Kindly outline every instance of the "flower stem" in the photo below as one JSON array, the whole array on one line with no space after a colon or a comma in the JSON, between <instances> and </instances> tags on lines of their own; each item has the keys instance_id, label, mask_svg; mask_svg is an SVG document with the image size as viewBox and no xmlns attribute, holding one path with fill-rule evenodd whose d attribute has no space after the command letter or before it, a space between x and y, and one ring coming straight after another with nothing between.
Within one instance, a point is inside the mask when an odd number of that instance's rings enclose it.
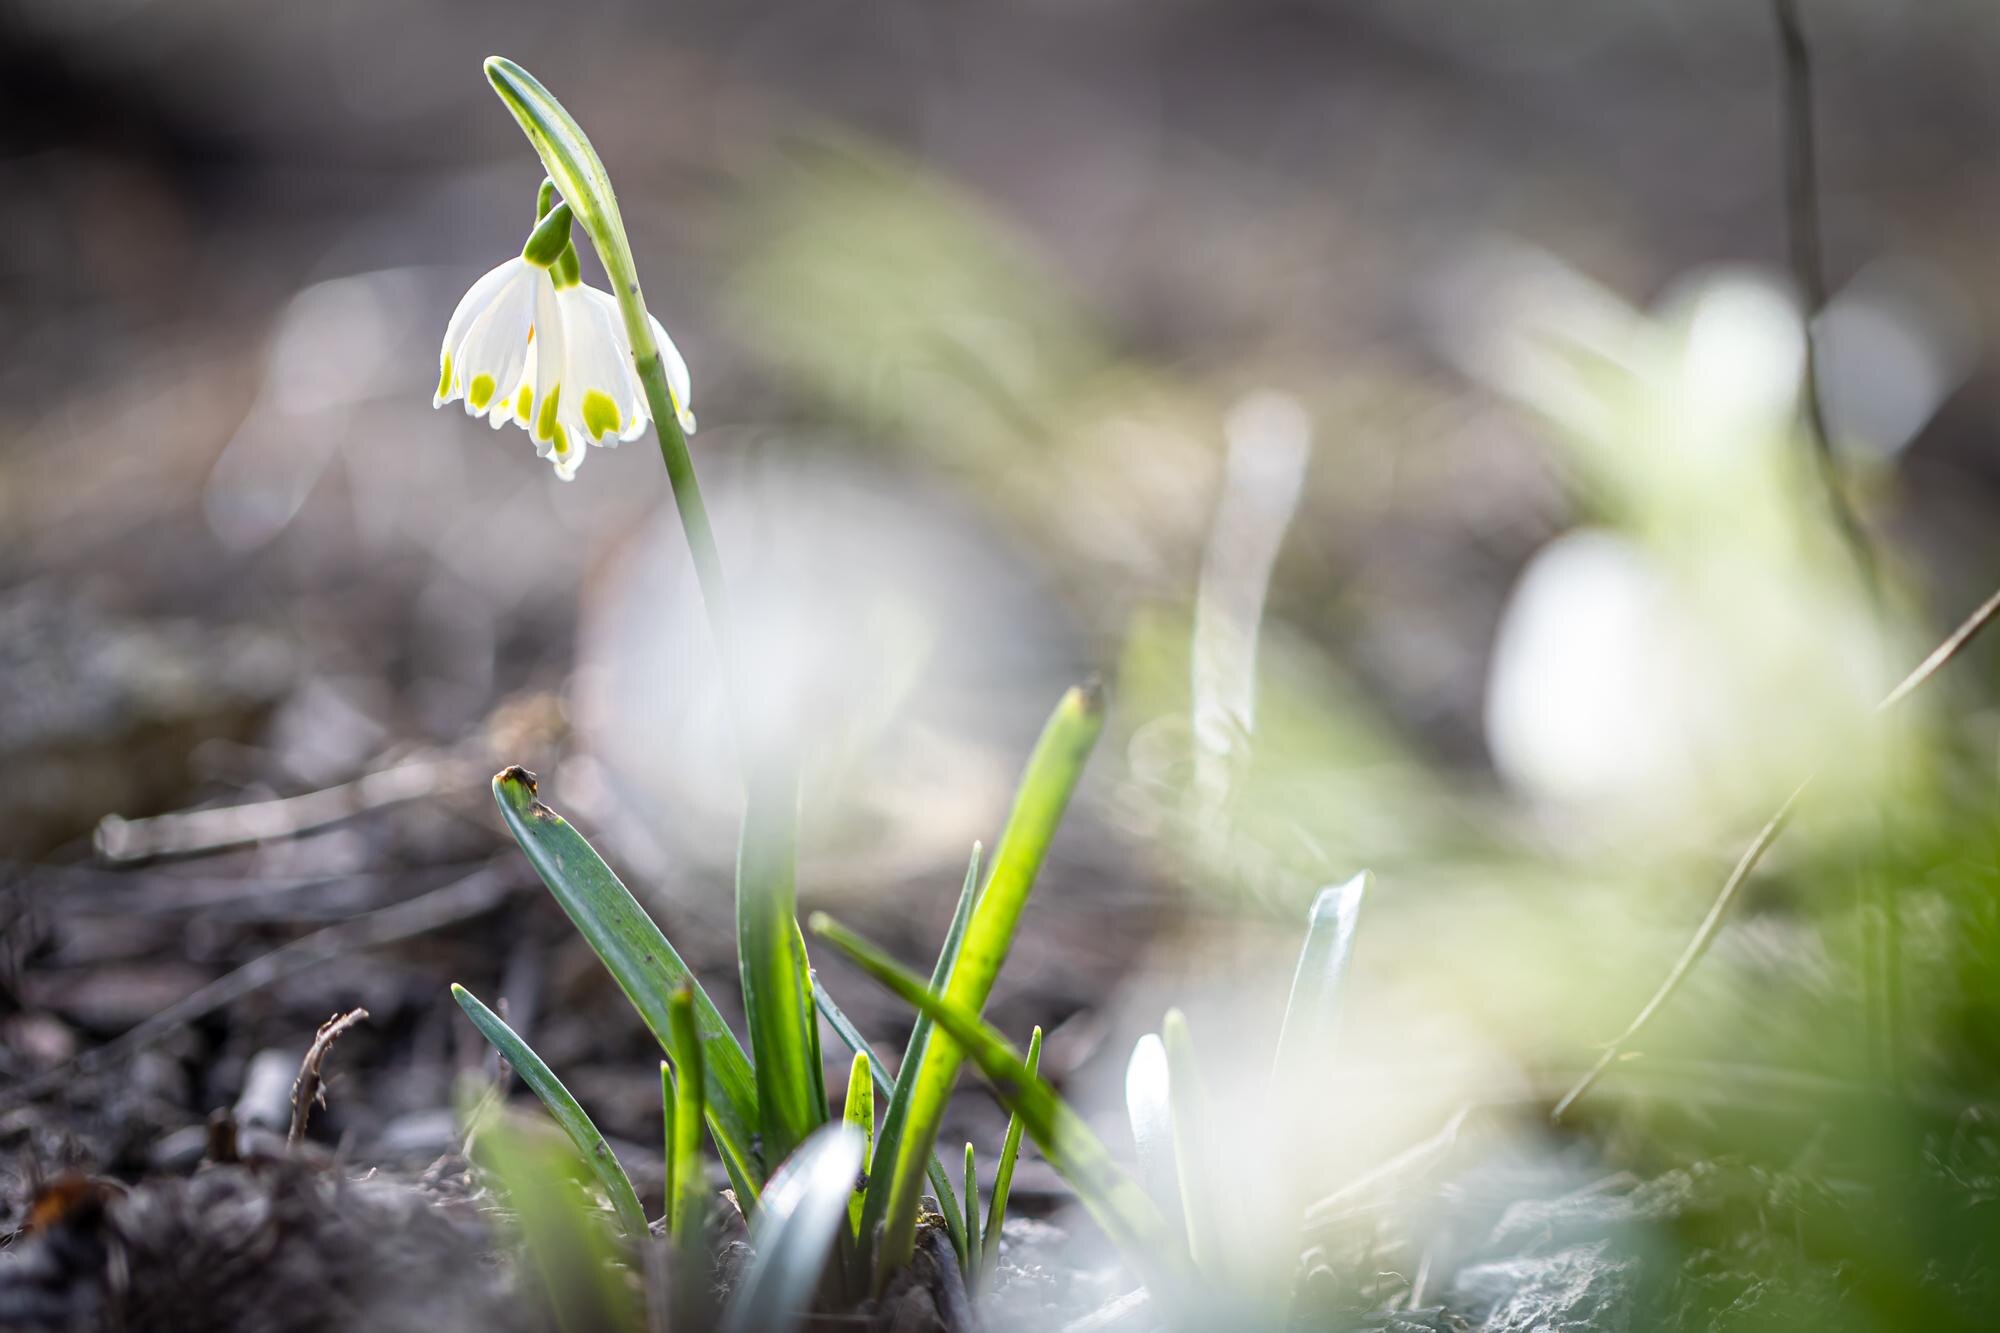
<instances>
[{"instance_id":1,"label":"flower stem","mask_svg":"<svg viewBox=\"0 0 2000 1333\"><path fill-rule=\"evenodd\" d=\"M621 292L619 299L629 329L635 324L644 331L644 351L636 334L633 339L634 351L663 460L697 574L717 648L722 658L726 681L735 679L725 583L720 557L687 442L665 376L662 359L651 337L650 324L634 283L629 295Z\"/></svg>"},{"instance_id":2,"label":"flower stem","mask_svg":"<svg viewBox=\"0 0 2000 1333\"><path fill-rule=\"evenodd\" d=\"M646 309L628 239L607 172L580 126L565 108L527 71L505 57L491 57L484 63L488 79L541 158L551 180L586 231L604 267L619 306L693 560L725 681L735 682L735 655L722 565L691 458ZM725 689L741 740L741 716L734 687Z\"/></svg>"}]
</instances>

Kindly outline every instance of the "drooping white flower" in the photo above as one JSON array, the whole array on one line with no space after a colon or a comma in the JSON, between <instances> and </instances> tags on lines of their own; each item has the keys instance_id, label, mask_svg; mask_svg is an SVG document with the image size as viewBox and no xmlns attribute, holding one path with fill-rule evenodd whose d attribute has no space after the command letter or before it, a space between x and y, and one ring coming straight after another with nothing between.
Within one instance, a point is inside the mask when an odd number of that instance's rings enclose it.
<instances>
[{"instance_id":1,"label":"drooping white flower","mask_svg":"<svg viewBox=\"0 0 2000 1333\"><path fill-rule=\"evenodd\" d=\"M485 416L496 429L511 420L527 428L538 445L555 445L564 365L564 330L551 269L520 255L492 269L468 290L449 321L441 351L440 372L434 407L463 398L468 415Z\"/></svg>"},{"instance_id":2,"label":"drooping white flower","mask_svg":"<svg viewBox=\"0 0 2000 1333\"><path fill-rule=\"evenodd\" d=\"M469 415L484 415L495 430L511 421L527 429L540 455L551 460L560 478L572 479L591 443L608 446L641 434L651 416L617 299L580 282L566 205L560 205L541 220L521 254L480 278L462 299L449 324L443 348L435 407L463 397ZM657 319L650 326L660 352L675 415L686 433L694 430L688 369Z\"/></svg>"},{"instance_id":3,"label":"drooping white flower","mask_svg":"<svg viewBox=\"0 0 2000 1333\"><path fill-rule=\"evenodd\" d=\"M565 283L561 268L557 272L556 304L563 324L566 365L560 377L563 387L553 440L537 447L555 462L560 476L572 476L588 443L608 448L641 435L651 417L619 305L611 294L579 282ZM684 361L657 319L651 319L652 331L660 352L678 420L685 432L692 433L697 423L687 405L691 381Z\"/></svg>"}]
</instances>

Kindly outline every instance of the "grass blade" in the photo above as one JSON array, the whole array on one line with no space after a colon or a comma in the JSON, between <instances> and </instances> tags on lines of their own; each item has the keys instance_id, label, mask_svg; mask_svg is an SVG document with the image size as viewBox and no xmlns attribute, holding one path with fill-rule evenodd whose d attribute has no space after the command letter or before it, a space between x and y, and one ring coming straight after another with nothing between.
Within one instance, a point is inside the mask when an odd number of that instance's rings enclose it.
<instances>
[{"instance_id":1,"label":"grass blade","mask_svg":"<svg viewBox=\"0 0 2000 1333\"><path fill-rule=\"evenodd\" d=\"M1047 722L1022 778L984 890L977 899L956 956L952 957L942 993L950 1005L977 1019L1010 947L1025 904L1049 845L1103 726L1104 702L1101 690L1094 685L1068 690ZM920 1183L963 1057L955 1040L932 1040L902 1078L915 1078L893 1165L882 1253L890 1268L907 1262L912 1252Z\"/></svg>"},{"instance_id":2,"label":"grass blade","mask_svg":"<svg viewBox=\"0 0 2000 1333\"><path fill-rule=\"evenodd\" d=\"M737 872L737 929L740 972L755 1080L765 1160L780 1160L827 1118L806 952L796 919L795 853L797 801L796 771L788 761L765 758L751 777L741 836Z\"/></svg>"},{"instance_id":3,"label":"grass blade","mask_svg":"<svg viewBox=\"0 0 2000 1333\"><path fill-rule=\"evenodd\" d=\"M541 1058L500 1017L459 984L452 983L451 994L484 1037L494 1045L540 1099L609 1196L621 1226L630 1237L645 1237L648 1223L629 1178L588 1115Z\"/></svg>"},{"instance_id":4,"label":"grass blade","mask_svg":"<svg viewBox=\"0 0 2000 1333\"><path fill-rule=\"evenodd\" d=\"M511 1115L498 1118L481 1129L478 1156L492 1169L505 1192L520 1252L529 1257L562 1333L598 1333L639 1327L634 1290L624 1278L626 1269L603 1215L586 1202L588 1185L582 1166L566 1143L543 1123ZM520 1295L534 1301L531 1284L523 1282Z\"/></svg>"},{"instance_id":5,"label":"grass blade","mask_svg":"<svg viewBox=\"0 0 2000 1333\"><path fill-rule=\"evenodd\" d=\"M963 1199L964 1203L963 1222L966 1245L962 1258L964 1268L975 1275L978 1267L977 1257L980 1252L980 1228L978 1187L974 1145L968 1141L965 1146L963 1183Z\"/></svg>"},{"instance_id":6,"label":"grass blade","mask_svg":"<svg viewBox=\"0 0 2000 1333\"><path fill-rule=\"evenodd\" d=\"M696 1018L691 991L683 987L669 1001L670 1054L679 1074L674 1080L672 1125L673 1135L669 1150L667 1176L668 1182L669 1233L678 1240L688 1237L700 1227L707 1191L700 1160L700 1132L705 1116L706 1060Z\"/></svg>"},{"instance_id":7,"label":"grass blade","mask_svg":"<svg viewBox=\"0 0 2000 1333\"><path fill-rule=\"evenodd\" d=\"M1212 1177L1206 1089L1202 1081L1185 1017L1176 1009L1167 1012L1162 1028L1170 1108L1172 1151L1191 1259L1199 1270L1218 1263L1229 1227L1224 1218L1234 1217L1234 1203L1223 1196Z\"/></svg>"},{"instance_id":8,"label":"grass blade","mask_svg":"<svg viewBox=\"0 0 2000 1333\"><path fill-rule=\"evenodd\" d=\"M879 1058L854 1025L823 988L815 984L815 998L820 1011L850 1051L867 1060L874 1086L890 1096L903 1085L900 1080L891 1080ZM942 1165L933 1152L928 1165L927 1173L955 1248L963 1253L958 1204ZM884 1129L884 1134L878 1134L873 1149L873 1161L879 1163L889 1158ZM869 1231L860 1233L864 1249L868 1246ZM876 1176L872 1173L868 1188L871 1194L875 1187ZM869 1226L865 1202L861 1226Z\"/></svg>"},{"instance_id":9,"label":"grass blade","mask_svg":"<svg viewBox=\"0 0 2000 1333\"><path fill-rule=\"evenodd\" d=\"M996 1172L993 1189L983 1235L981 1271L990 1273L997 1263L1012 1178L1024 1130L1020 1114L1011 1114ZM1037 1077L1042 1043L1042 1028L1038 1025L1032 1031L1024 1066L1025 1076L1030 1079Z\"/></svg>"},{"instance_id":10,"label":"grass blade","mask_svg":"<svg viewBox=\"0 0 2000 1333\"><path fill-rule=\"evenodd\" d=\"M547 887L599 957L670 1058L668 998L684 986L692 992L696 1024L706 1044L704 1096L709 1128L739 1198L749 1207L765 1174L763 1157L757 1150L757 1091L749 1060L736 1038L685 963L622 882L569 823L537 801L534 776L519 767L510 767L493 778L493 791L505 822Z\"/></svg>"},{"instance_id":11,"label":"grass blade","mask_svg":"<svg viewBox=\"0 0 2000 1333\"><path fill-rule=\"evenodd\" d=\"M811 929L843 951L907 1003L930 1014L941 1029L975 1062L1005 1105L1021 1118L1024 1129L1152 1290L1157 1308L1168 1311L1194 1308L1181 1298L1186 1288L1184 1268L1172 1260L1186 1249L1141 1187L1116 1165L1105 1147L1046 1081L1026 1075L1025 1057L980 1017L947 996L933 996L913 973L821 912L814 914Z\"/></svg>"},{"instance_id":12,"label":"grass blade","mask_svg":"<svg viewBox=\"0 0 2000 1333\"><path fill-rule=\"evenodd\" d=\"M871 1059L865 1052L856 1050L854 1054L843 1107L843 1122L857 1129L864 1136L861 1167L864 1183L857 1186L849 1203L850 1225L858 1236L865 1190L865 1179L871 1165L874 1133L873 1084L871 1076Z\"/></svg>"},{"instance_id":13,"label":"grass blade","mask_svg":"<svg viewBox=\"0 0 2000 1333\"><path fill-rule=\"evenodd\" d=\"M847 1214L847 1202L855 1186L863 1155L861 1135L849 1125L835 1123L818 1130L791 1155L767 1184L750 1238L754 1255L725 1315L721 1333L789 1333L804 1321L811 1296L820 1281L827 1255Z\"/></svg>"},{"instance_id":14,"label":"grass blade","mask_svg":"<svg viewBox=\"0 0 2000 1333\"><path fill-rule=\"evenodd\" d=\"M663 1130L662 1136L664 1173L663 1198L671 1235L671 1216L678 1178L677 1147L677 1091L670 1064L664 1058L658 1063L662 1098Z\"/></svg>"},{"instance_id":15,"label":"grass blade","mask_svg":"<svg viewBox=\"0 0 2000 1333\"><path fill-rule=\"evenodd\" d=\"M862 1229L863 1245L871 1254L888 1215L903 1136L919 1069L931 1042L932 1021L919 1013L889 1095L889 1102L875 1151L878 1170L873 1173L864 1206ZM957 904L930 980L930 989L941 994L963 941L977 893L982 845L974 842ZM926 1172L947 1221L954 1247L963 1257L967 1252L955 1200L941 1163L926 1144ZM874 1265L878 1281L887 1276L887 1265Z\"/></svg>"},{"instance_id":16,"label":"grass blade","mask_svg":"<svg viewBox=\"0 0 2000 1333\"><path fill-rule=\"evenodd\" d=\"M1173 1124L1166 1051L1158 1033L1147 1033L1138 1040L1128 1061L1125 1084L1127 1114L1134 1141L1140 1180L1163 1214L1171 1220L1179 1211L1179 1193L1176 1181Z\"/></svg>"},{"instance_id":17,"label":"grass blade","mask_svg":"<svg viewBox=\"0 0 2000 1333\"><path fill-rule=\"evenodd\" d=\"M1336 1031L1341 987L1352 951L1360 907L1372 877L1365 870L1340 886L1321 889L1310 910L1307 936L1298 962L1281 1030L1273 1071L1280 1095L1298 1086L1312 1064L1320 1063Z\"/></svg>"}]
</instances>

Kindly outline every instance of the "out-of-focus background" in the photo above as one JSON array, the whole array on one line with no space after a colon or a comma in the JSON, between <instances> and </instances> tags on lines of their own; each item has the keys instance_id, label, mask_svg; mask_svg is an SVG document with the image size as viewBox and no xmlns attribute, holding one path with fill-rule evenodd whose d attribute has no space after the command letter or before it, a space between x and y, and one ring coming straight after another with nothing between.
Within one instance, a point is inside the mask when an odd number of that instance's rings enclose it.
<instances>
[{"instance_id":1,"label":"out-of-focus background","mask_svg":"<svg viewBox=\"0 0 2000 1333\"><path fill-rule=\"evenodd\" d=\"M1393 1L1067 4L279 4L11 0L0 28L0 762L5 766L0 1149L137 1176L191 1163L211 1108L266 1115L320 1018L365 1003L318 1132L370 1162L421 1166L451 1143L451 1078L482 1058L443 989L454 978L498 996L658 1190L657 1085L642 1030L497 829L483 780L504 762L527 765L728 993L736 788L713 664L663 471L648 436L557 480L521 435L429 407L439 336L460 293L526 236L541 171L479 70L493 52L530 67L586 125L617 185L649 301L692 367L696 457L769 693L805 718L803 890L918 961L935 951L971 840L993 837L1036 729L1063 686L1095 671L1111 685L1112 721L989 1014L1010 1032L1049 1027L1048 1069L1115 1130L1125 1053L1176 1002L1211 1048L1265 1059L1306 906L1319 886L1374 870L1330 1116L1347 1176L1432 1132L1466 1105L1545 1108L1663 976L1740 848L1801 777L1821 769L1818 795L1685 994L1598 1098L1626 1156L1509 1137L1556 1179L1767 1157L1806 1118L1849 1146L1814 1090L1916 1085L1962 1111L1999 1092L1993 658L1977 648L1882 731L1865 712L1999 577L2000 11L1972 0L1808 2L1829 304L1813 322L1829 435L1873 551L1867 576L1837 532L1797 409L1805 336L1788 264L1778 29L1762 4ZM899 1037L908 1018L837 962L819 960L864 1027ZM1000 1113L970 1094L946 1134L998 1140ZM1054 1176L1030 1162L1020 1188L1056 1197Z\"/></svg>"}]
</instances>

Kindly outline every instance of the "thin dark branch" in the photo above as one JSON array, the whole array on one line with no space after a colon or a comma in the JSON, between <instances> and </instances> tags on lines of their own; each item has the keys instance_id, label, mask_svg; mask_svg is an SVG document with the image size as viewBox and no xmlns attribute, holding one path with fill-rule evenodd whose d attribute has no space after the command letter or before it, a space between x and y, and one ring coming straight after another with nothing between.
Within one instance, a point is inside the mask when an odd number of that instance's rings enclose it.
<instances>
[{"instance_id":1,"label":"thin dark branch","mask_svg":"<svg viewBox=\"0 0 2000 1333\"><path fill-rule=\"evenodd\" d=\"M299 1144L303 1139L311 1108L325 1103L322 1072L324 1061L339 1038L369 1016L366 1009L356 1008L343 1014L337 1014L321 1025L302 1063L292 1089L292 1117L287 1138L287 1147Z\"/></svg>"},{"instance_id":2,"label":"thin dark branch","mask_svg":"<svg viewBox=\"0 0 2000 1333\"><path fill-rule=\"evenodd\" d=\"M1850 551L1872 597L1879 597L1879 573L1870 540L1844 490L1825 415L1814 324L1830 301L1823 257L1811 58L1794 0L1773 0L1781 57L1782 152L1784 164L1788 259L1803 305L1804 356L1800 387L1801 415L1833 520Z\"/></svg>"},{"instance_id":3,"label":"thin dark branch","mask_svg":"<svg viewBox=\"0 0 2000 1333\"><path fill-rule=\"evenodd\" d=\"M1624 1030L1613 1040L1583 1077L1555 1104L1550 1119L1560 1121L1569 1110L1626 1051L1633 1039L1645 1028L1672 997L1708 949L1751 874L1787 826L1800 801L1812 784L1816 774L1807 777L1775 812L1737 862L1695 932L1664 980ZM1961 652L2000 612L2000 592L1995 592L1875 706L1877 717L1895 708Z\"/></svg>"}]
</instances>

